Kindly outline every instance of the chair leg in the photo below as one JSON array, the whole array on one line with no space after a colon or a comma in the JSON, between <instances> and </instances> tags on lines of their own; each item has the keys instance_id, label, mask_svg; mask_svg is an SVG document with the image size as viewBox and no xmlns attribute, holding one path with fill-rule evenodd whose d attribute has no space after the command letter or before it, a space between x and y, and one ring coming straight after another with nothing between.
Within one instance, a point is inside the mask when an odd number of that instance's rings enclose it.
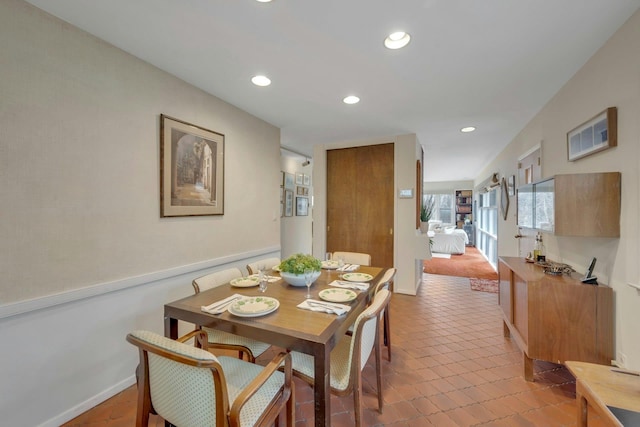
<instances>
[{"instance_id":1,"label":"chair leg","mask_svg":"<svg viewBox=\"0 0 640 427\"><path fill-rule=\"evenodd\" d=\"M390 331L389 308L388 306L384 313L383 318L383 327L384 331L385 345L387 346L388 360L390 363L391 361L391 340Z\"/></svg>"},{"instance_id":2,"label":"chair leg","mask_svg":"<svg viewBox=\"0 0 640 427\"><path fill-rule=\"evenodd\" d=\"M378 405L379 413L383 413L383 405L382 386L381 363L382 358L381 355L381 345L378 334L376 334L376 341L374 345L375 350L376 370L377 389L378 399Z\"/></svg>"},{"instance_id":3,"label":"chair leg","mask_svg":"<svg viewBox=\"0 0 640 427\"><path fill-rule=\"evenodd\" d=\"M360 427L362 424L362 408L361 404L362 392L362 380L361 371L359 368L356 377L356 383L353 388L354 404L355 426Z\"/></svg>"}]
</instances>

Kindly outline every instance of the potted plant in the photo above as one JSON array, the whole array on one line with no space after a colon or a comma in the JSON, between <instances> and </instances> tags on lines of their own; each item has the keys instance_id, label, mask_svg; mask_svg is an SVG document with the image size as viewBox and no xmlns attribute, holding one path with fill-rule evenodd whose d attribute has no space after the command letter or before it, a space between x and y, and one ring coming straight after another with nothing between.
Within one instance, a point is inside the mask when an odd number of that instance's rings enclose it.
<instances>
[{"instance_id":1,"label":"potted plant","mask_svg":"<svg viewBox=\"0 0 640 427\"><path fill-rule=\"evenodd\" d=\"M311 255L299 253L291 256L281 262L279 268L281 277L288 283L294 286L305 286L304 274L305 270L310 270L314 272L313 277L313 282L320 276L321 270L321 261Z\"/></svg>"},{"instance_id":2,"label":"potted plant","mask_svg":"<svg viewBox=\"0 0 640 427\"><path fill-rule=\"evenodd\" d=\"M421 223L421 231L424 233L428 232L428 222L431 218L434 209L435 203L435 199L433 195L431 195L424 199L423 203L421 207L420 217Z\"/></svg>"}]
</instances>

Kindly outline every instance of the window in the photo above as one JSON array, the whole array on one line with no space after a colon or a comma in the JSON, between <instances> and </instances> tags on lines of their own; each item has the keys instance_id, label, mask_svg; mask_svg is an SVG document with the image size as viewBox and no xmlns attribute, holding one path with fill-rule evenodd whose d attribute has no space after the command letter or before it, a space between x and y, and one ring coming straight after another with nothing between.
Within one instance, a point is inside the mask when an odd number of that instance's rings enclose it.
<instances>
[{"instance_id":1,"label":"window","mask_svg":"<svg viewBox=\"0 0 640 427\"><path fill-rule=\"evenodd\" d=\"M434 201L433 213L430 219L434 220L438 220L445 224L453 224L453 196L452 192L447 194L427 194L423 195L423 199L425 206L430 198Z\"/></svg>"},{"instance_id":2,"label":"window","mask_svg":"<svg viewBox=\"0 0 640 427\"><path fill-rule=\"evenodd\" d=\"M498 216L498 205L497 203L499 186L488 192L479 194L478 212L477 219L478 230L477 237L478 237L476 246L482 252L494 269L497 268L497 238Z\"/></svg>"}]
</instances>

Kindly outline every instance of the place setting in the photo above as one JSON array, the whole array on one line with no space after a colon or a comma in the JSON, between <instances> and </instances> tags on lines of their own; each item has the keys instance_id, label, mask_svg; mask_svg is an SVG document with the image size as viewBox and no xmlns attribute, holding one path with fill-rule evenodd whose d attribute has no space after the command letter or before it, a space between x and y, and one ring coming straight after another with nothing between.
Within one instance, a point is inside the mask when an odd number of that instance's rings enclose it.
<instances>
[{"instance_id":1,"label":"place setting","mask_svg":"<svg viewBox=\"0 0 640 427\"><path fill-rule=\"evenodd\" d=\"M215 302L207 306L201 306L201 310L210 314L221 314L227 311L235 316L244 317L256 317L268 314L277 310L280 304L278 300L274 298L263 296L258 296L252 297L235 294L223 299Z\"/></svg>"}]
</instances>

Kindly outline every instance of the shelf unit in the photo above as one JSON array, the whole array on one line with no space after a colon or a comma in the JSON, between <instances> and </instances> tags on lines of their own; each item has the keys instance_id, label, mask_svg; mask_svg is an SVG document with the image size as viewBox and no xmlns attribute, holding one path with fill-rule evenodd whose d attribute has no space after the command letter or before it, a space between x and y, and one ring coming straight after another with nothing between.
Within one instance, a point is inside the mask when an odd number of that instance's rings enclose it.
<instances>
[{"instance_id":1,"label":"shelf unit","mask_svg":"<svg viewBox=\"0 0 640 427\"><path fill-rule=\"evenodd\" d=\"M463 230L466 220L468 220L470 225L473 223L473 194L472 190L455 190L455 203L456 227Z\"/></svg>"}]
</instances>

